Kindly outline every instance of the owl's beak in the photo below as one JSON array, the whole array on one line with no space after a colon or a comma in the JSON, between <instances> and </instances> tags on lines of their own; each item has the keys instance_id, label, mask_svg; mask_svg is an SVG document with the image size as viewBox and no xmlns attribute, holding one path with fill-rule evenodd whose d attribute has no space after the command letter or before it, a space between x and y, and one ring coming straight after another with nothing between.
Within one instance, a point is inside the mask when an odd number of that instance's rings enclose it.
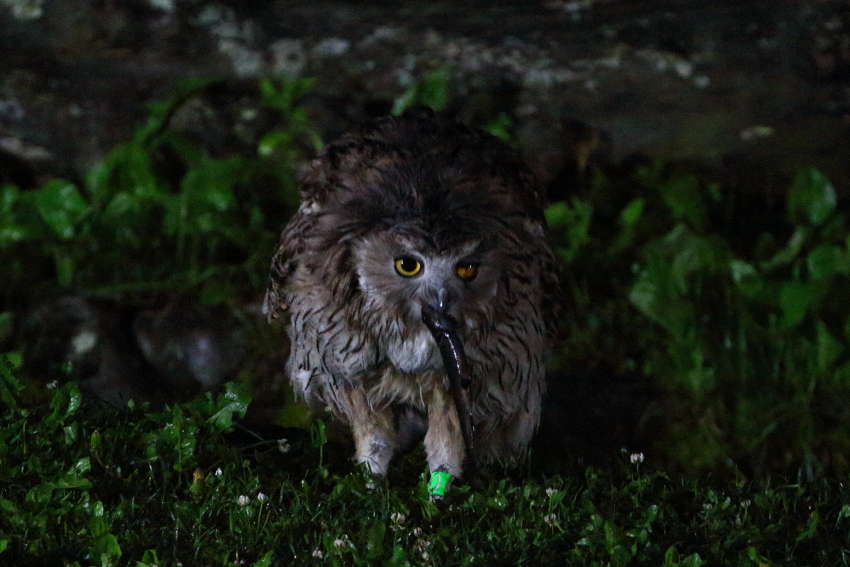
<instances>
[{"instance_id":1,"label":"owl's beak","mask_svg":"<svg viewBox=\"0 0 850 567\"><path fill-rule=\"evenodd\" d=\"M443 320L451 320L453 325L457 325L455 318L451 316L450 312L454 302L453 294L445 287L440 287L436 294L432 292L429 298L422 302L421 313L427 311Z\"/></svg>"},{"instance_id":2,"label":"owl's beak","mask_svg":"<svg viewBox=\"0 0 850 567\"><path fill-rule=\"evenodd\" d=\"M438 313L443 314L447 312L449 295L445 287L444 287L439 290L438 295L438 303L435 307Z\"/></svg>"}]
</instances>

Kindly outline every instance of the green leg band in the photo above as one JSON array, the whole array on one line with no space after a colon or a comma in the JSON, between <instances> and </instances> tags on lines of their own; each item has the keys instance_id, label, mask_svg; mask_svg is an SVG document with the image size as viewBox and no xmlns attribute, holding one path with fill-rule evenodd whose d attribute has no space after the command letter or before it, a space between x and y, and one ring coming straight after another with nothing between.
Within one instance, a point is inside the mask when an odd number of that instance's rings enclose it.
<instances>
[{"instance_id":1,"label":"green leg band","mask_svg":"<svg viewBox=\"0 0 850 567\"><path fill-rule=\"evenodd\" d=\"M435 496L444 496L449 484L451 480L451 473L440 471L435 471L430 474L429 490L429 494Z\"/></svg>"}]
</instances>

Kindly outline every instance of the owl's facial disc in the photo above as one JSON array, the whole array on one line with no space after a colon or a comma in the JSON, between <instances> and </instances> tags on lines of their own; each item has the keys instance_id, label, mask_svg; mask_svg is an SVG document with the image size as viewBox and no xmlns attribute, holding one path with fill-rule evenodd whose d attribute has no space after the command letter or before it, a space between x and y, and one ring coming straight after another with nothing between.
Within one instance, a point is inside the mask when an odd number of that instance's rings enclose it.
<instances>
[{"instance_id":1,"label":"owl's facial disc","mask_svg":"<svg viewBox=\"0 0 850 567\"><path fill-rule=\"evenodd\" d=\"M419 333L422 325L421 317L423 305L455 319L460 327L474 329L488 325L500 279L500 259L492 255L490 249L477 240L471 241L460 247L448 250L438 250L428 238L419 238L409 229L402 231L395 226L394 229L374 234L353 243L354 262L357 270L359 287L369 309L383 313L390 312L402 315L403 329L413 329Z\"/></svg>"},{"instance_id":2,"label":"owl's facial disc","mask_svg":"<svg viewBox=\"0 0 850 567\"><path fill-rule=\"evenodd\" d=\"M463 259L452 266L444 266L435 270L436 266L434 262L427 262L413 255L400 255L393 260L393 266L397 275L404 279L415 279L420 278L427 281L423 282L426 288L431 288L431 299L422 301L422 305L442 314L447 313L451 302L457 294L449 290L458 283L469 283L477 278L479 270L479 263ZM440 275L435 278L433 272L437 271ZM426 263L429 265L426 270Z\"/></svg>"}]
</instances>

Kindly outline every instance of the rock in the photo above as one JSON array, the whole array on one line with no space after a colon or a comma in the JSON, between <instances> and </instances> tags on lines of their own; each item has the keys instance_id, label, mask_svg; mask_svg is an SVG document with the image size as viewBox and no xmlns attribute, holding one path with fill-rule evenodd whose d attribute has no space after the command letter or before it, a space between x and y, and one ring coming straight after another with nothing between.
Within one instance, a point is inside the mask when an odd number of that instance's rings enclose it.
<instances>
[{"instance_id":1,"label":"rock","mask_svg":"<svg viewBox=\"0 0 850 567\"><path fill-rule=\"evenodd\" d=\"M133 329L136 340L147 362L154 367L171 387L190 392L213 390L236 373L245 351L239 324L226 307L206 308L195 304L170 302L158 309L146 309L135 318Z\"/></svg>"},{"instance_id":2,"label":"rock","mask_svg":"<svg viewBox=\"0 0 850 567\"><path fill-rule=\"evenodd\" d=\"M23 317L18 343L23 344L24 358L23 374L46 382L76 380L84 392L108 402L125 403L131 399L137 402L171 403L187 399L201 392L213 390L235 375L246 349L239 321L224 307L210 309L187 303L169 303L158 309L150 309L139 312L113 302L94 300L79 296L67 296L39 304Z\"/></svg>"},{"instance_id":3,"label":"rock","mask_svg":"<svg viewBox=\"0 0 850 567\"><path fill-rule=\"evenodd\" d=\"M0 137L17 140L22 148L39 148L52 159L30 165L41 171L79 178L145 119L147 101L164 99L184 77L213 76L238 84L261 77L318 78L306 108L326 140L373 114L386 112L400 93L438 68L449 69L449 106L477 122L506 114L528 156L538 161L543 177L559 177L559 157L584 159L559 150L564 125L578 122L601 134L614 161L636 154L676 160L699 160L722 168L727 156L737 156L735 162L788 177L804 164L824 168L841 193L850 190L847 120L850 115L850 14L843 0L768 3L714 2L638 3L621 0L569 2L522 0L499 2L318 3L306 0L262 2L147 1L109 2L58 0L50 3L20 2L0 4L0 12L14 12L26 4L41 8L25 17L0 18L0 103ZM478 108L481 97L501 100L487 117ZM769 136L740 136L753 131L774 133Z\"/></svg>"}]
</instances>

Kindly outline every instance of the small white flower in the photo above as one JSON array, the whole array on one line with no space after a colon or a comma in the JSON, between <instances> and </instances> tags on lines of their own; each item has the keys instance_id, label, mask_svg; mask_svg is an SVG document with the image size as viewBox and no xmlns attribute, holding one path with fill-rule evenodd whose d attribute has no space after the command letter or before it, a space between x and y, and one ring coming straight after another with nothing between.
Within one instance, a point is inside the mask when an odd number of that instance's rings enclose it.
<instances>
[{"instance_id":1,"label":"small white flower","mask_svg":"<svg viewBox=\"0 0 850 567\"><path fill-rule=\"evenodd\" d=\"M319 559L322 559L324 556L323 552L319 549L315 549L312 553L312 556Z\"/></svg>"},{"instance_id":2,"label":"small white flower","mask_svg":"<svg viewBox=\"0 0 850 567\"><path fill-rule=\"evenodd\" d=\"M244 495L240 495L237 501L238 505L243 507L246 506L250 503L250 499L248 496Z\"/></svg>"},{"instance_id":3,"label":"small white flower","mask_svg":"<svg viewBox=\"0 0 850 567\"><path fill-rule=\"evenodd\" d=\"M744 508L748 508L751 504L752 503L751 500L747 499L741 502L741 506Z\"/></svg>"},{"instance_id":4,"label":"small white flower","mask_svg":"<svg viewBox=\"0 0 850 567\"><path fill-rule=\"evenodd\" d=\"M53 390L53 389L57 388L58 384L58 380L54 380L46 384L46 388L49 390Z\"/></svg>"},{"instance_id":5,"label":"small white flower","mask_svg":"<svg viewBox=\"0 0 850 567\"><path fill-rule=\"evenodd\" d=\"M401 525L406 521L406 517L403 513L396 512L391 515L391 519L394 524Z\"/></svg>"},{"instance_id":6,"label":"small white flower","mask_svg":"<svg viewBox=\"0 0 850 567\"><path fill-rule=\"evenodd\" d=\"M221 468L219 467L218 467L215 472L215 476L222 476L223 472Z\"/></svg>"},{"instance_id":7,"label":"small white flower","mask_svg":"<svg viewBox=\"0 0 850 567\"><path fill-rule=\"evenodd\" d=\"M278 449L281 453L287 453L290 451L291 447L287 439L286 438L282 438L277 441Z\"/></svg>"},{"instance_id":8,"label":"small white flower","mask_svg":"<svg viewBox=\"0 0 850 567\"><path fill-rule=\"evenodd\" d=\"M413 531L413 535L416 537L421 537L423 533L423 531L420 527L416 527Z\"/></svg>"},{"instance_id":9,"label":"small white flower","mask_svg":"<svg viewBox=\"0 0 850 567\"><path fill-rule=\"evenodd\" d=\"M631 464L639 464L644 462L644 454L642 453L632 453L630 456L630 460Z\"/></svg>"},{"instance_id":10,"label":"small white flower","mask_svg":"<svg viewBox=\"0 0 850 567\"><path fill-rule=\"evenodd\" d=\"M553 488L547 488L545 492L548 497L550 498L554 496L557 492L558 491Z\"/></svg>"},{"instance_id":11,"label":"small white flower","mask_svg":"<svg viewBox=\"0 0 850 567\"><path fill-rule=\"evenodd\" d=\"M334 542L334 547L338 550L342 551L344 549L354 549L354 545L350 540L347 535L343 535L341 538L337 538Z\"/></svg>"},{"instance_id":12,"label":"small white flower","mask_svg":"<svg viewBox=\"0 0 850 567\"><path fill-rule=\"evenodd\" d=\"M261 503L264 503L267 499L267 497L264 493L260 492L259 492L257 496L257 500Z\"/></svg>"},{"instance_id":13,"label":"small white flower","mask_svg":"<svg viewBox=\"0 0 850 567\"><path fill-rule=\"evenodd\" d=\"M552 526L557 524L557 516L554 514L550 514L543 517L544 522L548 525Z\"/></svg>"}]
</instances>

